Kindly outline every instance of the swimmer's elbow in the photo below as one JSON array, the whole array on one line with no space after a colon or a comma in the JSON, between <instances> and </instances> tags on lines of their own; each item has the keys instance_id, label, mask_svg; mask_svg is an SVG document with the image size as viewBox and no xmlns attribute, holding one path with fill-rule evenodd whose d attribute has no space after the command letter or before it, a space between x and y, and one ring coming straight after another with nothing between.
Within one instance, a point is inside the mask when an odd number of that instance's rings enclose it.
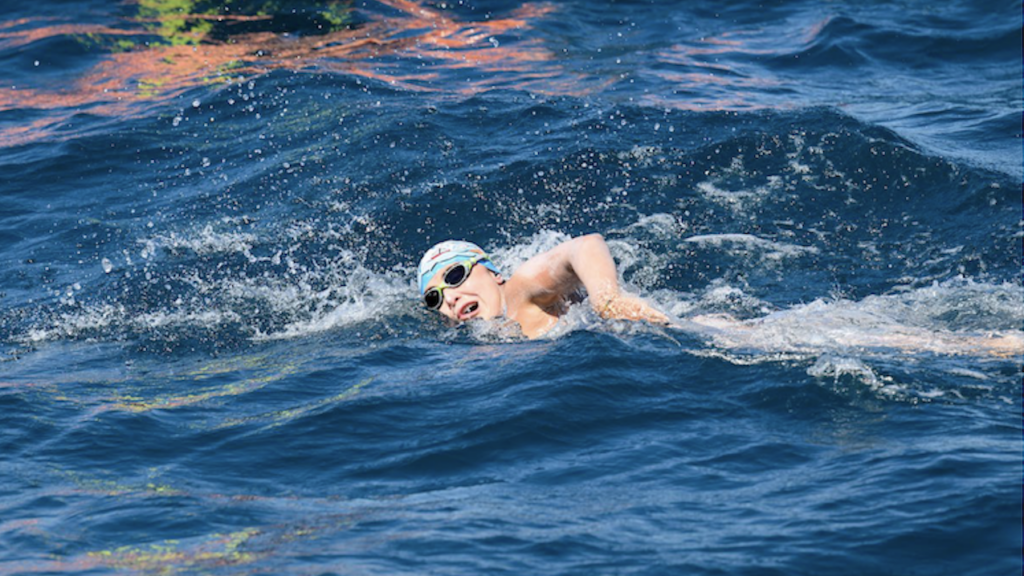
<instances>
[{"instance_id":1,"label":"swimmer's elbow","mask_svg":"<svg viewBox=\"0 0 1024 576\"><path fill-rule=\"evenodd\" d=\"M599 232L586 235L573 239L575 246L575 253L591 254L595 251L607 251L607 245L603 236Z\"/></svg>"}]
</instances>

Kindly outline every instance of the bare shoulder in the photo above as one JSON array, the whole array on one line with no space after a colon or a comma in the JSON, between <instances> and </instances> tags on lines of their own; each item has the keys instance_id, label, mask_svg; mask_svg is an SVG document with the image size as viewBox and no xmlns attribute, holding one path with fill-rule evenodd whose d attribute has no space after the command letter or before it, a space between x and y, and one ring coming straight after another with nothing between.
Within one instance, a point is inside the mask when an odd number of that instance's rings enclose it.
<instances>
[{"instance_id":1,"label":"bare shoulder","mask_svg":"<svg viewBox=\"0 0 1024 576\"><path fill-rule=\"evenodd\" d=\"M532 257L517 269L515 274L543 285L562 285L567 283L574 284L578 279L573 272L572 265L572 258L582 249L597 242L604 244L603 238L598 234L590 234L590 235L575 237L565 241L551 249Z\"/></svg>"},{"instance_id":2,"label":"bare shoulder","mask_svg":"<svg viewBox=\"0 0 1024 576\"><path fill-rule=\"evenodd\" d=\"M534 256L518 267L515 271L515 276L523 278L535 280L546 274L550 274L551 270L558 265L558 251L561 246Z\"/></svg>"},{"instance_id":3,"label":"bare shoulder","mask_svg":"<svg viewBox=\"0 0 1024 576\"><path fill-rule=\"evenodd\" d=\"M517 273L521 270L529 274L558 274L570 270L572 257L583 250L606 246L604 239L600 234L595 233L582 236L574 237L561 243L555 247L531 258L518 269Z\"/></svg>"},{"instance_id":4,"label":"bare shoulder","mask_svg":"<svg viewBox=\"0 0 1024 576\"><path fill-rule=\"evenodd\" d=\"M570 264L570 259L579 238L573 238L547 251L532 257L516 269L509 281L511 288L521 293L526 299L541 303L555 300L576 289L579 284L579 279L574 273Z\"/></svg>"}]
</instances>

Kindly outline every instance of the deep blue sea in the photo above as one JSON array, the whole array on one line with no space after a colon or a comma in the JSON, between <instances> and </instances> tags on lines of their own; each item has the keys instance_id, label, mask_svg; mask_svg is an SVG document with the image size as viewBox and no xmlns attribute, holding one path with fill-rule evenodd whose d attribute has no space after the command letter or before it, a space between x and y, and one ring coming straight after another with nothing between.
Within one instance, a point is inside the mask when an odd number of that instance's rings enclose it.
<instances>
[{"instance_id":1,"label":"deep blue sea","mask_svg":"<svg viewBox=\"0 0 1024 576\"><path fill-rule=\"evenodd\" d=\"M1020 575L1022 567L1022 366L1024 319L1022 276L1022 13L1020 1L509 1L0 0L0 574L285 575ZM530 341L489 322L449 326L420 305L413 272L424 249L448 237L475 241L506 271L573 236L597 232L607 239L625 290L643 296L678 322L670 328L601 319L581 302L545 337Z\"/></svg>"}]
</instances>

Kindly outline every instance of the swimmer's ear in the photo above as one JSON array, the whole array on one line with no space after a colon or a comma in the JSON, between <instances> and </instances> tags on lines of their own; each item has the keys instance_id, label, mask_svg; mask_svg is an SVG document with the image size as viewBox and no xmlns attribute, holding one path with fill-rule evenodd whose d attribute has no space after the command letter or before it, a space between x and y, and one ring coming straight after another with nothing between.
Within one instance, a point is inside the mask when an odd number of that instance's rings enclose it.
<instances>
[{"instance_id":1,"label":"swimmer's ear","mask_svg":"<svg viewBox=\"0 0 1024 576\"><path fill-rule=\"evenodd\" d=\"M492 272L492 274L494 274L497 284L502 285L505 283L505 280L501 274Z\"/></svg>"}]
</instances>

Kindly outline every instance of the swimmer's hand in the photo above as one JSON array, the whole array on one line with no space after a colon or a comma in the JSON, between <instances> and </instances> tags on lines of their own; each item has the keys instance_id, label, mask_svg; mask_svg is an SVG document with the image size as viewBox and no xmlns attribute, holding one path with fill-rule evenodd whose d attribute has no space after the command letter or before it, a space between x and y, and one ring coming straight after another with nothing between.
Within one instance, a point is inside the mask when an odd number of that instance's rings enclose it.
<instances>
[{"instance_id":1,"label":"swimmer's hand","mask_svg":"<svg viewBox=\"0 0 1024 576\"><path fill-rule=\"evenodd\" d=\"M655 309L642 299L624 294L618 294L609 298L596 309L599 315L605 319L618 319L636 321L646 321L653 324L670 325L671 323L668 317Z\"/></svg>"}]
</instances>

